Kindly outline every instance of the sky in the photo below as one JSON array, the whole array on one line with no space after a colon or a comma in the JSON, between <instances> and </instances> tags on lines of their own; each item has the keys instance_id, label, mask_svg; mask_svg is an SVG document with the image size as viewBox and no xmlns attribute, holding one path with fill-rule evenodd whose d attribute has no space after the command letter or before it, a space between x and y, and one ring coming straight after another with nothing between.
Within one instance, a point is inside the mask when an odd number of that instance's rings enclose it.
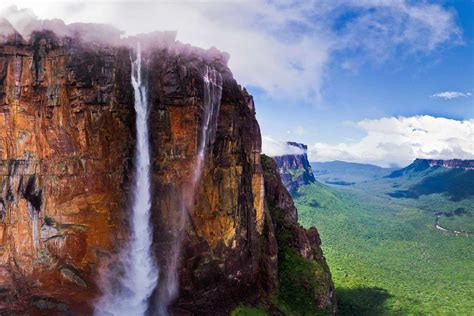
<instances>
[{"instance_id":1,"label":"sky","mask_svg":"<svg viewBox=\"0 0 474 316\"><path fill-rule=\"evenodd\" d=\"M235 76L254 96L263 137L263 152L272 155L282 154L289 148L282 143L289 140L308 144L308 155L311 161L341 160L376 164L383 166L403 166L418 158L448 159L453 158L474 159L474 0L413 1L409 0L317 0L297 1L293 0L191 1L139 1L76 1L72 0L54 1L1 0L0 11L14 4L20 9L31 8L26 13L42 19L62 18L66 23L79 22L96 22L113 24L127 35L158 30L177 31L177 40L205 48L214 46L231 54L229 65Z\"/></svg>"}]
</instances>

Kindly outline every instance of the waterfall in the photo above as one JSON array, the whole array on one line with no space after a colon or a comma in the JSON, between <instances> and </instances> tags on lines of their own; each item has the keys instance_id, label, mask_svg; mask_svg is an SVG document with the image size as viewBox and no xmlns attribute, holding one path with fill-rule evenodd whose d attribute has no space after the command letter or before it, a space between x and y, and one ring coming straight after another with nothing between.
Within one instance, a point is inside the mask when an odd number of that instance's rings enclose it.
<instances>
[{"instance_id":1,"label":"waterfall","mask_svg":"<svg viewBox=\"0 0 474 316\"><path fill-rule=\"evenodd\" d=\"M105 293L96 306L95 315L101 315L128 316L143 315L147 312L149 299L156 286L158 279L158 271L151 254L150 248L152 244L152 229L150 225L151 194L150 189L150 159L148 125L148 111L147 88L142 77L142 63L141 48L138 43L136 58L132 63L132 70L131 81L133 86L135 100L134 105L136 113L136 139L137 143L135 154L135 180L133 191L133 200L130 231L130 237L127 247L123 249L119 257L120 275L111 275L107 277L112 280L116 279L114 285L110 284L104 289Z\"/></svg>"},{"instance_id":2,"label":"waterfall","mask_svg":"<svg viewBox=\"0 0 474 316\"><path fill-rule=\"evenodd\" d=\"M204 165L205 155L209 144L213 142L215 137L222 93L222 76L216 70L206 66L203 76L204 86L204 120L201 132L198 150L196 158L196 167L194 171L192 182L192 190L194 195L196 187L200 180L202 175Z\"/></svg>"},{"instance_id":3,"label":"waterfall","mask_svg":"<svg viewBox=\"0 0 474 316\"><path fill-rule=\"evenodd\" d=\"M222 77L218 71L207 66L206 67L202 76L204 84L204 109L202 124L199 135L197 153L195 158L195 162L192 166L193 170L190 182L189 187L183 187L183 191L177 227L175 234L170 256L168 260L166 275L163 275L163 285L160 290L158 304L158 315L163 316L168 315L167 309L170 302L176 298L179 289L178 266L181 247L182 236L189 210L193 207L194 203L197 185L199 184L203 173L205 157L209 145L213 143L215 136L217 127L218 115L220 108L222 92Z\"/></svg>"}]
</instances>

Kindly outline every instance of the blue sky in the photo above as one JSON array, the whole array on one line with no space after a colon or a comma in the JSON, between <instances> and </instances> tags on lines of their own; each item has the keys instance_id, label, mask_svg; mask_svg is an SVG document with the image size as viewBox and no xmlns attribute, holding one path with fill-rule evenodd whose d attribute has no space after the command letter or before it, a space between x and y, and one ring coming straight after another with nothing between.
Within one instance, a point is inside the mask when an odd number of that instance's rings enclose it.
<instances>
[{"instance_id":1,"label":"blue sky","mask_svg":"<svg viewBox=\"0 0 474 316\"><path fill-rule=\"evenodd\" d=\"M263 151L272 155L281 154L281 142L288 140L303 142L309 145L309 156L312 161L343 160L388 165L404 165L416 158L453 158L474 159L474 0L305 0L210 0L206 1L114 0L99 1L77 0L1 0L0 11L15 4L23 13L9 16L21 27L20 16L29 15L42 19L61 18L67 23L78 22L96 22L113 24L128 35L159 30L176 30L178 40L205 48L216 47L231 54L229 65L237 80L246 87L254 96L263 136Z\"/></svg>"},{"instance_id":2,"label":"blue sky","mask_svg":"<svg viewBox=\"0 0 474 316\"><path fill-rule=\"evenodd\" d=\"M381 62L362 61L355 69L348 69L341 66L348 60L354 58L356 64L361 57L349 50L337 53L327 65L321 87L321 97L308 100L280 100L273 98L257 87L250 87L258 105L258 118L264 134L275 140L291 139L309 144L320 142L329 144L348 143L358 143L368 132L351 123L363 120L402 116L407 117L426 115L463 121L468 121L474 118L474 100L472 95L448 99L432 96L442 91L453 91L474 94L474 1L460 1L434 2L452 15L461 35L455 40L445 41L435 49L411 54L391 56ZM359 160L385 165L394 164L403 164L413 157L409 157L405 160L377 161ZM340 159L357 160L341 155ZM311 158L318 160L318 154L314 153ZM442 158L455 158L455 155L448 156ZM472 158L468 155L459 158ZM394 50L399 48L389 47Z\"/></svg>"}]
</instances>

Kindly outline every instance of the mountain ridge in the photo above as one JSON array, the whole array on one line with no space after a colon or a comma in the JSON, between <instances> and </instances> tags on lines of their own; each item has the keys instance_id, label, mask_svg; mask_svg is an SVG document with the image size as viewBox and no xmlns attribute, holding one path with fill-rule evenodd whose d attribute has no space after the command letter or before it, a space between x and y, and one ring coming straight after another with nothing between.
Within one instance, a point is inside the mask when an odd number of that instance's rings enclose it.
<instances>
[{"instance_id":1,"label":"mountain ridge","mask_svg":"<svg viewBox=\"0 0 474 316\"><path fill-rule=\"evenodd\" d=\"M393 172L389 175L387 177L393 178L398 177L408 172L413 171L422 171L428 168L432 168L437 167L449 169L474 170L474 160L451 159L447 160L443 160L425 159L417 158L409 165Z\"/></svg>"}]
</instances>

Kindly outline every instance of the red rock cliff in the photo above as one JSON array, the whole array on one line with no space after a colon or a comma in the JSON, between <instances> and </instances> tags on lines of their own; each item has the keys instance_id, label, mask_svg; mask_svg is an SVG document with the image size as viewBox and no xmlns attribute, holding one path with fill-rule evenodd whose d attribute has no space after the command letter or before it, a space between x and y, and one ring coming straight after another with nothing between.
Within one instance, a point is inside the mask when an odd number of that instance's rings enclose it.
<instances>
[{"instance_id":1,"label":"red rock cliff","mask_svg":"<svg viewBox=\"0 0 474 316\"><path fill-rule=\"evenodd\" d=\"M82 302L92 301L96 294L96 268L102 254L115 248L124 235L122 220L127 198L126 192L133 149L133 99L130 88L129 52L125 49L82 45L67 38L61 39L50 32L33 33L28 44L17 37L15 43L0 45L0 203L2 211L0 219L0 283L3 290L0 308L28 310L34 312L46 306L53 310L71 309L85 312L91 309Z\"/></svg>"},{"instance_id":2,"label":"red rock cliff","mask_svg":"<svg viewBox=\"0 0 474 316\"><path fill-rule=\"evenodd\" d=\"M132 87L130 81L130 49L122 46L89 43L44 31L33 33L28 43L17 35L5 38L0 51L0 310L52 315L61 313L90 314L94 300L99 294L99 268L119 251L127 238L127 218L132 174L135 130ZM278 250L274 224L266 205L273 195L266 195L260 153L261 139L252 98L233 78L226 64L226 55L213 50L199 50L168 39L165 44L148 45L145 52L150 106L150 138L152 153L152 211L154 234L153 252L161 269L161 287L170 270L169 254L176 237L182 240L178 263L180 290L170 309L176 315L200 314L225 315L239 303L269 302L270 297L278 293ZM191 181L202 123L204 97L202 71L207 66L214 67L223 77L223 91L214 142L207 149L203 175L191 204L185 208L185 221L180 220L183 198ZM312 257L308 248L320 246L305 237L305 256ZM324 308L333 304L317 301Z\"/></svg>"}]
</instances>

